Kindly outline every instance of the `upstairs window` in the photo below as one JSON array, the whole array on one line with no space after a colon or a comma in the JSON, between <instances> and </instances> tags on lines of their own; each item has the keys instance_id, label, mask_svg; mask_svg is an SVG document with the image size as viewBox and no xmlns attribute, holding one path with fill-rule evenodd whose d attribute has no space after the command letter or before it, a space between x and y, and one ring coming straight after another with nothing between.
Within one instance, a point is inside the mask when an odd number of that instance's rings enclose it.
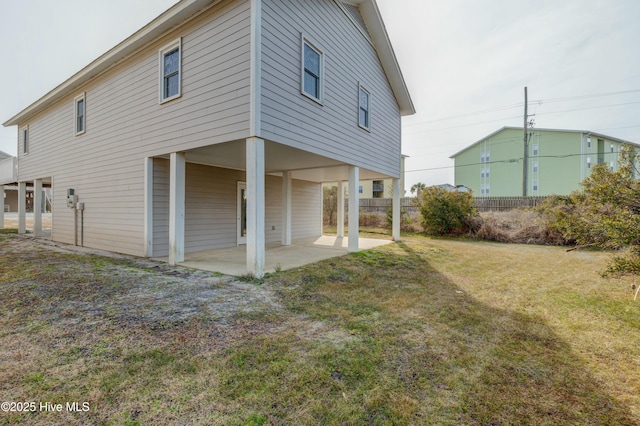
<instances>
[{"instance_id":1,"label":"upstairs window","mask_svg":"<svg viewBox=\"0 0 640 426\"><path fill-rule=\"evenodd\" d=\"M304 94L318 102L322 102L323 68L323 53L313 46L306 40L303 39L303 61L303 69L302 92Z\"/></svg>"},{"instance_id":2,"label":"upstairs window","mask_svg":"<svg viewBox=\"0 0 640 426\"><path fill-rule=\"evenodd\" d=\"M536 156L539 155L539 145L537 144L533 144L532 151L532 155Z\"/></svg>"},{"instance_id":3,"label":"upstairs window","mask_svg":"<svg viewBox=\"0 0 640 426\"><path fill-rule=\"evenodd\" d=\"M179 39L160 50L160 103L174 99L181 96L181 39Z\"/></svg>"},{"instance_id":4,"label":"upstairs window","mask_svg":"<svg viewBox=\"0 0 640 426\"><path fill-rule=\"evenodd\" d=\"M370 130L370 93L364 87L360 86L359 89L359 126L367 130Z\"/></svg>"},{"instance_id":5,"label":"upstairs window","mask_svg":"<svg viewBox=\"0 0 640 426\"><path fill-rule=\"evenodd\" d=\"M24 154L28 154L29 142L29 132L28 127L25 127L22 132L22 153Z\"/></svg>"},{"instance_id":6,"label":"upstairs window","mask_svg":"<svg viewBox=\"0 0 640 426\"><path fill-rule=\"evenodd\" d=\"M75 98L74 102L75 108L75 134L78 135L85 133L86 126L85 124L86 110L85 95L84 93Z\"/></svg>"}]
</instances>

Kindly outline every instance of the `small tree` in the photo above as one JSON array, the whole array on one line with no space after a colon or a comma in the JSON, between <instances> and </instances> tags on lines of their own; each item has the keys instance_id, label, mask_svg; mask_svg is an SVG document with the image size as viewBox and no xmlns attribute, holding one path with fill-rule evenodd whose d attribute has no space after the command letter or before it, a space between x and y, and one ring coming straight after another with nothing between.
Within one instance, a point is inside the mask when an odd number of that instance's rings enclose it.
<instances>
[{"instance_id":1,"label":"small tree","mask_svg":"<svg viewBox=\"0 0 640 426\"><path fill-rule=\"evenodd\" d=\"M473 218L479 214L473 203L472 193L464 192L448 191L440 187L429 187L423 189L417 199L417 204L422 217L422 224L426 234L439 236L446 235L460 235L467 232L471 227Z\"/></svg>"},{"instance_id":2,"label":"small tree","mask_svg":"<svg viewBox=\"0 0 640 426\"><path fill-rule=\"evenodd\" d=\"M426 186L424 183L420 182L417 183L411 186L410 190L411 194L414 194L415 193L417 197L419 197L422 190L426 188Z\"/></svg>"},{"instance_id":3,"label":"small tree","mask_svg":"<svg viewBox=\"0 0 640 426\"><path fill-rule=\"evenodd\" d=\"M337 221L336 215L337 215L337 186L332 186L330 187L323 187L323 209L324 221L326 224L331 226L336 225Z\"/></svg>"}]
</instances>

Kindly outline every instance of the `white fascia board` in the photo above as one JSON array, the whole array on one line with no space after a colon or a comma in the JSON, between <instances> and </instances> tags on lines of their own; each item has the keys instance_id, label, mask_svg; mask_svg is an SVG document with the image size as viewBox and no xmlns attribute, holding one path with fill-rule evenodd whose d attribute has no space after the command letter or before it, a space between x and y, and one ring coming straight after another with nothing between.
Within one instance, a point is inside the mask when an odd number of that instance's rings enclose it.
<instances>
[{"instance_id":1,"label":"white fascia board","mask_svg":"<svg viewBox=\"0 0 640 426\"><path fill-rule=\"evenodd\" d=\"M138 31L99 57L84 68L3 124L4 127L17 125L51 105L63 97L77 91L80 87L113 67L134 54L172 29L184 23L202 11L220 2L222 0L182 0Z\"/></svg>"}]
</instances>

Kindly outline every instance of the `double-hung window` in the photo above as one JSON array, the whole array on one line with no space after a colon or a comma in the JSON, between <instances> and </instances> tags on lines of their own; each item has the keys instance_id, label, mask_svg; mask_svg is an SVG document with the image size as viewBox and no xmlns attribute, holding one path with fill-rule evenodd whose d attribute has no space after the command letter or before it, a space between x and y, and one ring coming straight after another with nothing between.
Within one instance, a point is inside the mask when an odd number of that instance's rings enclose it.
<instances>
[{"instance_id":1,"label":"double-hung window","mask_svg":"<svg viewBox=\"0 0 640 426\"><path fill-rule=\"evenodd\" d=\"M302 83L302 93L305 95L318 102L322 102L323 80L323 56L322 52L310 44L307 40L303 38L302 67L303 74Z\"/></svg>"},{"instance_id":2,"label":"double-hung window","mask_svg":"<svg viewBox=\"0 0 640 426\"><path fill-rule=\"evenodd\" d=\"M370 107L371 97L370 92L360 85L359 88L359 126L367 130L370 130Z\"/></svg>"},{"instance_id":3,"label":"double-hung window","mask_svg":"<svg viewBox=\"0 0 640 426\"><path fill-rule=\"evenodd\" d=\"M86 110L85 93L83 93L76 97L74 101L75 117L75 134L78 135L85 133L86 129Z\"/></svg>"},{"instance_id":4,"label":"double-hung window","mask_svg":"<svg viewBox=\"0 0 640 426\"><path fill-rule=\"evenodd\" d=\"M181 39L179 39L164 48L160 50L160 103L174 99L181 96Z\"/></svg>"}]
</instances>

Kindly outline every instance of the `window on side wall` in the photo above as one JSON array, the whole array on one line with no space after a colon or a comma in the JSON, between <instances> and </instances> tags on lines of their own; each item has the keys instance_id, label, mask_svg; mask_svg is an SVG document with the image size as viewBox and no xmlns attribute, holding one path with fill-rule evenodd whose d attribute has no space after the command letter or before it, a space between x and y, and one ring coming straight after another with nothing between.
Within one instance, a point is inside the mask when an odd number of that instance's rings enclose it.
<instances>
[{"instance_id":1,"label":"window on side wall","mask_svg":"<svg viewBox=\"0 0 640 426\"><path fill-rule=\"evenodd\" d=\"M160 50L159 56L160 64L160 94L159 99L161 104L162 103L172 100L181 96L181 39L179 39Z\"/></svg>"},{"instance_id":2,"label":"window on side wall","mask_svg":"<svg viewBox=\"0 0 640 426\"><path fill-rule=\"evenodd\" d=\"M366 130L370 130L371 127L370 124L371 95L369 91L365 89L361 84L359 87L359 126Z\"/></svg>"},{"instance_id":3,"label":"window on side wall","mask_svg":"<svg viewBox=\"0 0 640 426\"><path fill-rule=\"evenodd\" d=\"M75 134L78 135L85 133L86 129L86 108L85 93L83 93L76 97L74 101L75 117Z\"/></svg>"},{"instance_id":4,"label":"window on side wall","mask_svg":"<svg viewBox=\"0 0 640 426\"><path fill-rule=\"evenodd\" d=\"M22 153L24 154L28 154L29 146L29 130L28 126L24 128L23 127L22 136Z\"/></svg>"},{"instance_id":5,"label":"window on side wall","mask_svg":"<svg viewBox=\"0 0 640 426\"><path fill-rule=\"evenodd\" d=\"M301 90L303 94L320 103L322 102L323 84L323 55L321 51L314 46L307 40L303 38L302 59L302 77Z\"/></svg>"}]
</instances>

